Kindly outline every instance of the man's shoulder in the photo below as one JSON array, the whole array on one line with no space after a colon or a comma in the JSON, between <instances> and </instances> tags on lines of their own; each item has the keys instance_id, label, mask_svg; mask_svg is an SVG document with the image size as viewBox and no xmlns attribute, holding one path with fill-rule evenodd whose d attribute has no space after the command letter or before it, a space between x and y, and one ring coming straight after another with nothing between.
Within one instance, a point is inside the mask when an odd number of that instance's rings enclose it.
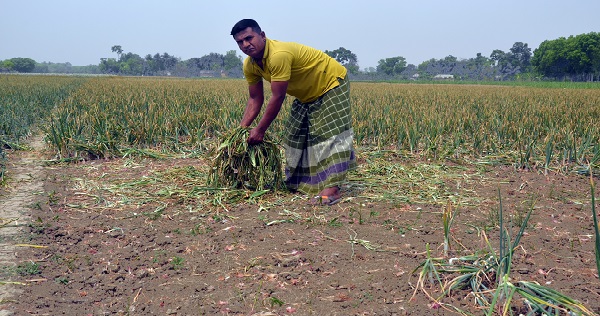
<instances>
[{"instance_id":1,"label":"man's shoulder","mask_svg":"<svg viewBox=\"0 0 600 316\"><path fill-rule=\"evenodd\" d=\"M246 56L244 60L243 59L243 64L244 66L249 65L251 64L252 58L250 56Z\"/></svg>"},{"instance_id":2,"label":"man's shoulder","mask_svg":"<svg viewBox=\"0 0 600 316\"><path fill-rule=\"evenodd\" d=\"M269 53L274 54L274 53L287 52L293 53L299 49L305 47L309 47L306 45L294 42L290 42L274 40L271 40L271 47L269 47Z\"/></svg>"},{"instance_id":3,"label":"man's shoulder","mask_svg":"<svg viewBox=\"0 0 600 316\"><path fill-rule=\"evenodd\" d=\"M251 58L252 57L248 56L243 60L243 69L248 69L248 70L252 68L252 63Z\"/></svg>"},{"instance_id":4,"label":"man's shoulder","mask_svg":"<svg viewBox=\"0 0 600 316\"><path fill-rule=\"evenodd\" d=\"M271 65L272 64L287 63L291 62L297 55L297 47L291 42L284 42L280 41L272 40L271 44L269 48L267 57Z\"/></svg>"},{"instance_id":5,"label":"man's shoulder","mask_svg":"<svg viewBox=\"0 0 600 316\"><path fill-rule=\"evenodd\" d=\"M261 75L260 72L250 56L247 56L243 63L242 69L244 73L244 74L247 78L252 76L252 77Z\"/></svg>"}]
</instances>

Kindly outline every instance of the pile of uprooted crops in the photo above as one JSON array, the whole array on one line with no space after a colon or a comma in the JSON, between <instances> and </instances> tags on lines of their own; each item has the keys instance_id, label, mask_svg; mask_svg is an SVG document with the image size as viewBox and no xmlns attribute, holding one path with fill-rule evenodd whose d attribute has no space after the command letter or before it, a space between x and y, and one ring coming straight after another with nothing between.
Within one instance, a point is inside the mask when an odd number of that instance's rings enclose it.
<instances>
[{"instance_id":1,"label":"pile of uprooted crops","mask_svg":"<svg viewBox=\"0 0 600 316\"><path fill-rule=\"evenodd\" d=\"M248 128L239 127L222 137L221 144L216 148L215 153L213 166L209 174L208 184L211 186L224 187L247 188L255 190L274 189L281 187L282 181L282 165L281 152L277 144L272 141L269 135L265 135L265 140L259 144L251 145L247 143L249 132Z\"/></svg>"}]
</instances>

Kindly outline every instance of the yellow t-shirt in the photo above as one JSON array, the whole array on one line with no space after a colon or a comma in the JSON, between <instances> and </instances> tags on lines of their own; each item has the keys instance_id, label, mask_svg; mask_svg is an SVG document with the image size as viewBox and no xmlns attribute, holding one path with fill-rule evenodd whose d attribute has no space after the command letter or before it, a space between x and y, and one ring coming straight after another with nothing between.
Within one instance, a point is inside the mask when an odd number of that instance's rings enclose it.
<instances>
[{"instance_id":1,"label":"yellow t-shirt","mask_svg":"<svg viewBox=\"0 0 600 316\"><path fill-rule=\"evenodd\" d=\"M283 42L267 39L263 60L264 70L249 56L245 59L243 68L244 74L249 84L254 84L263 79L270 81L288 81L287 94L297 98L303 103L311 102L339 85L337 78L344 78L347 71L345 67L323 52L314 48L293 42Z\"/></svg>"}]
</instances>

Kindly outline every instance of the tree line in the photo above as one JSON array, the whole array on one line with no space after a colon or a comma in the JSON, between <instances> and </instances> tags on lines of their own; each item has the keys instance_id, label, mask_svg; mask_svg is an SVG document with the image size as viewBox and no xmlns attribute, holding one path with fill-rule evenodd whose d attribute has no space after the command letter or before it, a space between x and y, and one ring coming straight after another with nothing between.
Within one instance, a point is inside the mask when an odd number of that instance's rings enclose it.
<instances>
[{"instance_id":1,"label":"tree line","mask_svg":"<svg viewBox=\"0 0 600 316\"><path fill-rule=\"evenodd\" d=\"M324 52L345 66L353 79L364 80L415 80L446 79L469 80L549 80L600 81L600 33L590 33L544 41L533 52L527 43L516 42L506 51L496 49L487 57L479 53L473 58L459 59L451 55L440 59L431 58L418 65L408 64L403 56L391 57L380 59L376 67L360 69L357 55L344 47ZM236 50L228 50L225 54L213 53L197 58L183 60L167 53L148 54L144 57L131 52L124 52L121 45L113 45L111 50L118 58L101 58L99 65L73 66L69 63L38 63L29 58L16 58L0 61L0 72L74 73L106 74L140 76L220 77L241 78L243 57L238 55Z\"/></svg>"}]
</instances>

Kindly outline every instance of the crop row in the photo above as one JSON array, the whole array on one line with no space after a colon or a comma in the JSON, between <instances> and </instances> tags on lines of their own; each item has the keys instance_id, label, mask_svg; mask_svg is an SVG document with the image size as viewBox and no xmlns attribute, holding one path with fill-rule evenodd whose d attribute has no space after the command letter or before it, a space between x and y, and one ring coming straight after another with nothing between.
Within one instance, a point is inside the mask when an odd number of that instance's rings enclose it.
<instances>
[{"instance_id":1,"label":"crop row","mask_svg":"<svg viewBox=\"0 0 600 316\"><path fill-rule=\"evenodd\" d=\"M4 162L5 154L4 150L8 148L19 148L22 141L32 134L32 128L36 127L38 123L47 121L52 110L74 89L84 81L80 78L60 76L43 77L37 76L23 76L5 75L0 77L0 183L4 180Z\"/></svg>"},{"instance_id":2,"label":"crop row","mask_svg":"<svg viewBox=\"0 0 600 316\"><path fill-rule=\"evenodd\" d=\"M355 141L359 150L400 150L420 158L437 159L465 159L487 162L512 163L521 168L539 167L564 170L574 166L584 171L600 162L600 125L595 122L600 113L597 103L600 98L600 89L566 89L481 85L439 85L352 82L351 87ZM62 158L88 158L118 156L129 150L148 150L168 152L194 151L201 149L216 136L238 126L247 98L247 88L244 80L211 79L141 78L106 77L79 79L77 89L73 89L74 79L1 77L0 91L3 102L21 109L11 114L0 112L4 131L9 130L18 138L28 132L18 130L36 121L21 113L52 112L43 125L47 140ZM285 115L291 103L289 98L270 131L279 140L285 131ZM30 87L12 95L8 86ZM47 92L54 89L53 98L48 97ZM71 91L63 101L65 91ZM23 121L12 120L11 115Z\"/></svg>"}]
</instances>

